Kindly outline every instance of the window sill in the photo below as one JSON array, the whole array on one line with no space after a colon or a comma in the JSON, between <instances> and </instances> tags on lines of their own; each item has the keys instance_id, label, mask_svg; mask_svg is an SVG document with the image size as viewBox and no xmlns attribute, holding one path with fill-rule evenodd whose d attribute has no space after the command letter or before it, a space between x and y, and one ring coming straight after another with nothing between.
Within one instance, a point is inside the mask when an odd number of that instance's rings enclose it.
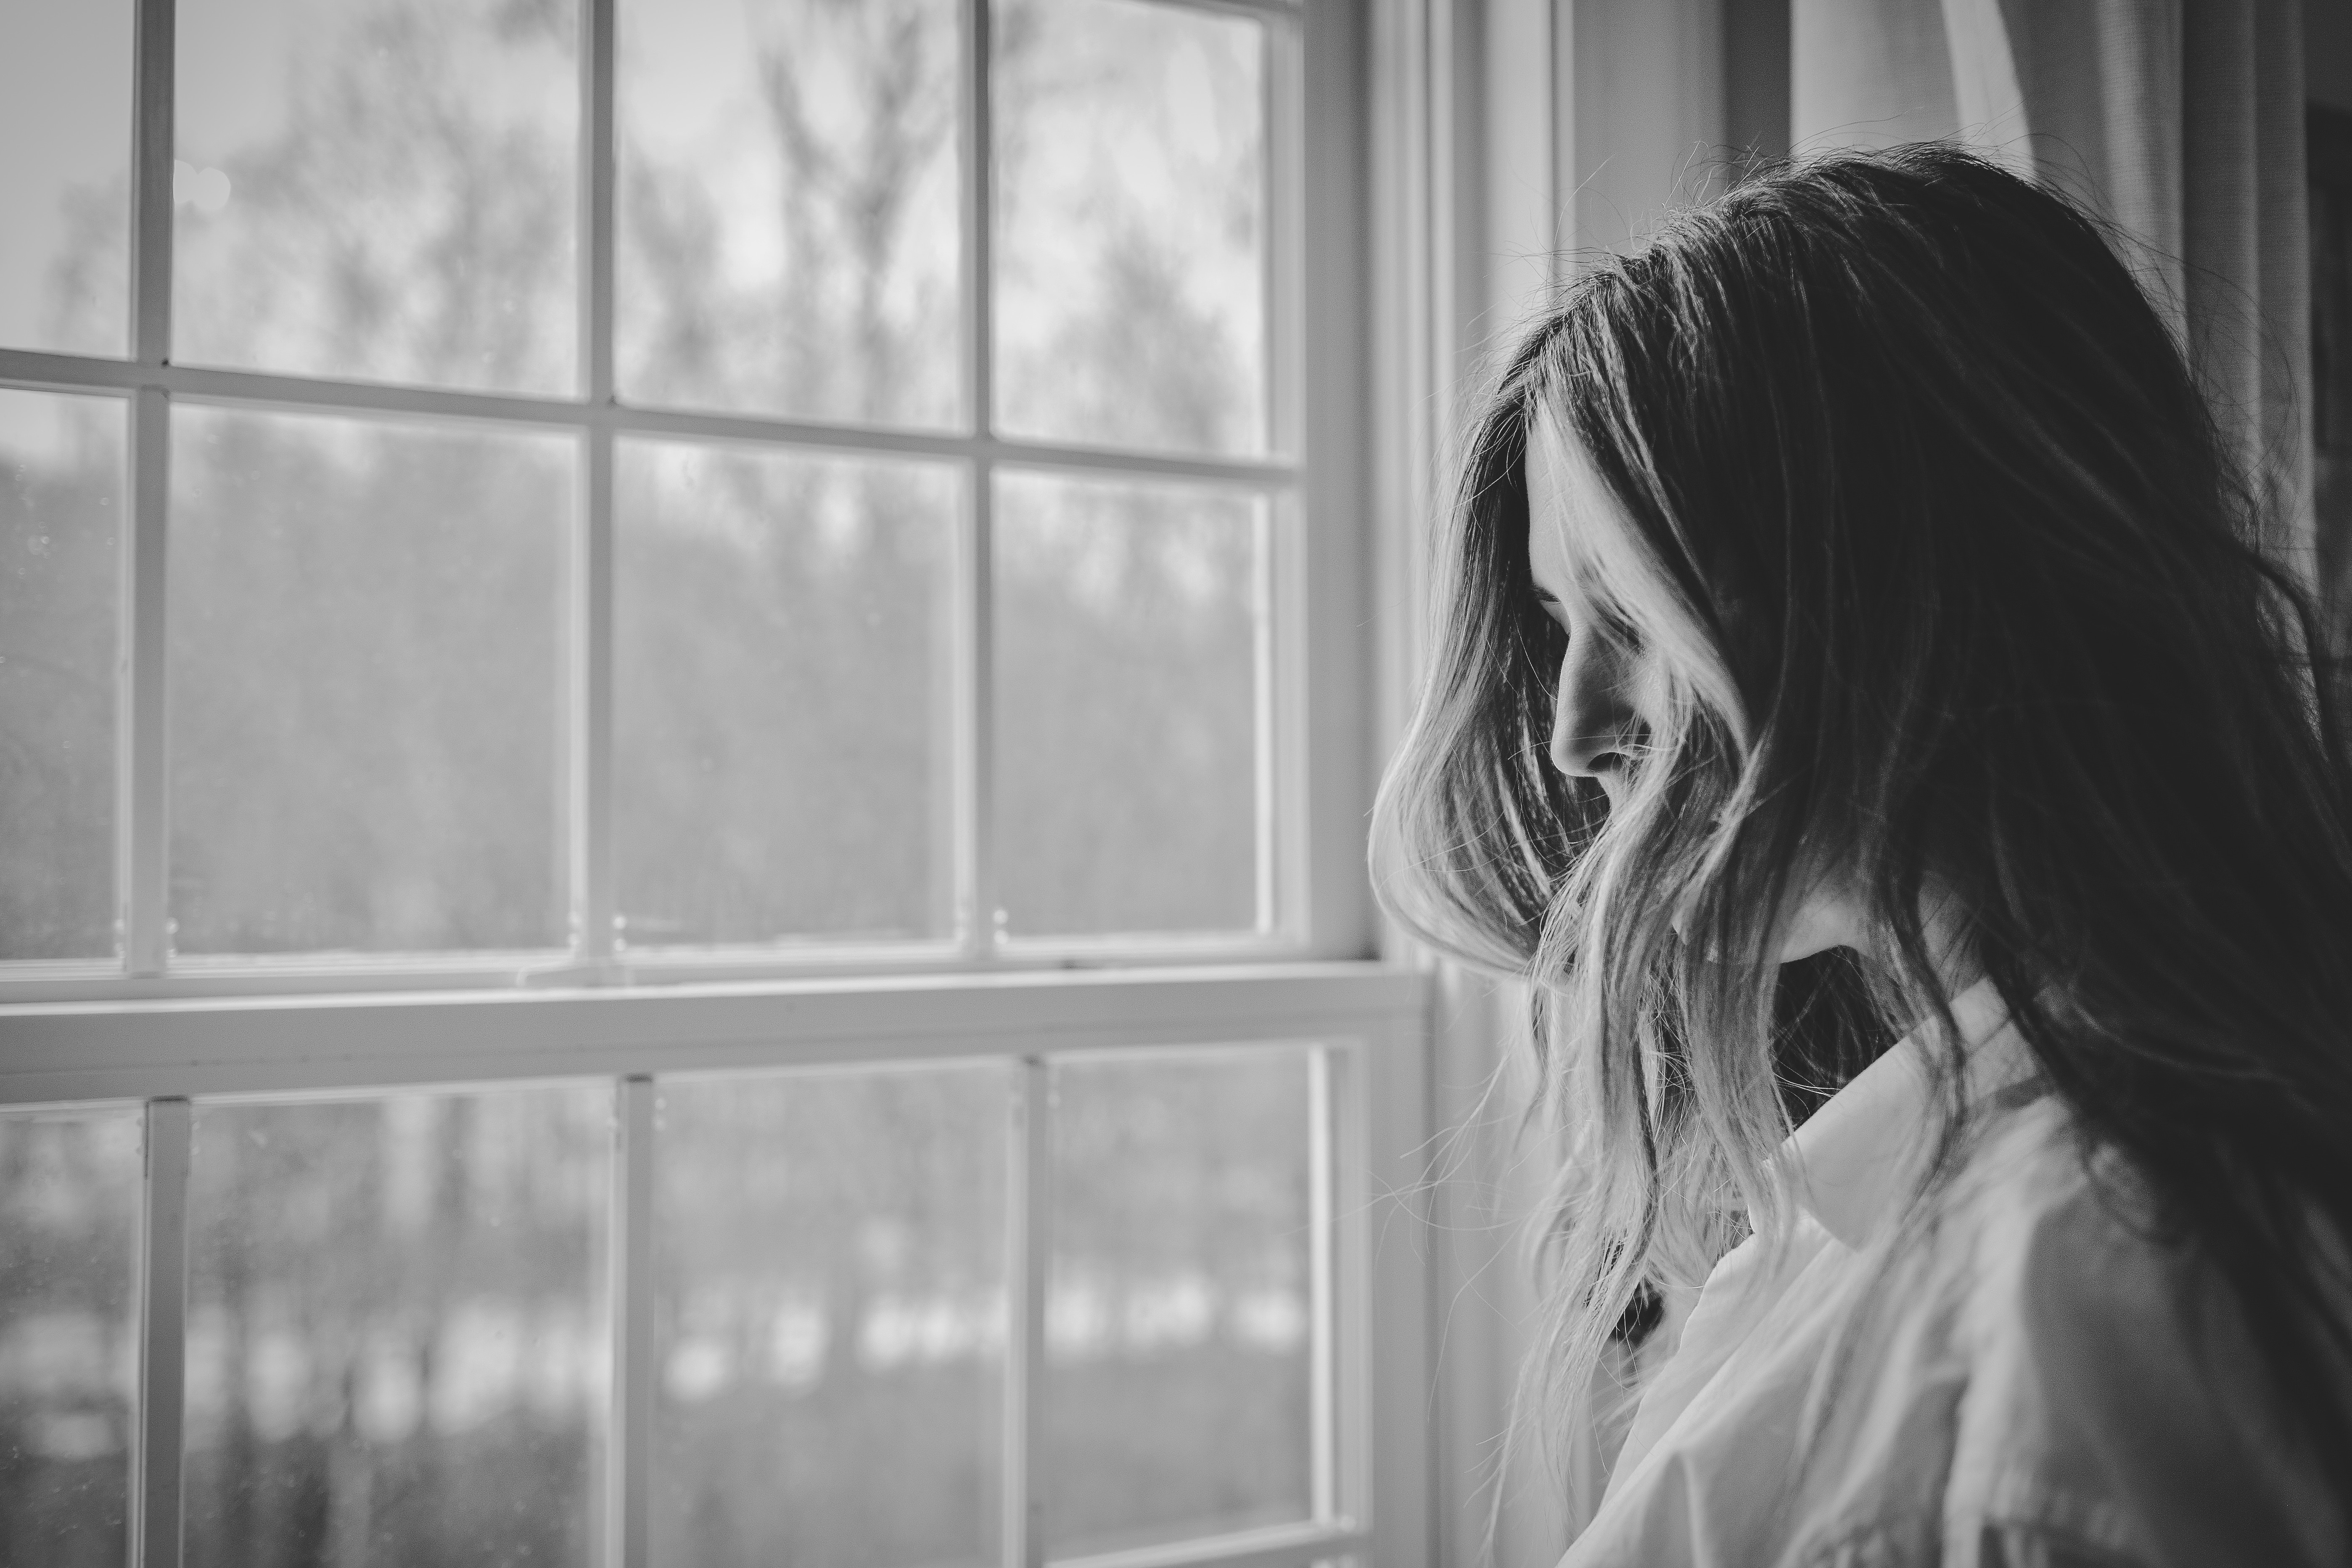
<instances>
[{"instance_id":1,"label":"window sill","mask_svg":"<svg viewBox=\"0 0 2352 1568\"><path fill-rule=\"evenodd\" d=\"M1284 1039L1370 1038L1419 1028L1428 984L1423 973L1374 961L1073 968L998 965L951 972L641 984L290 994L127 996L0 1004L0 1104L245 1093L1020 1056L1044 1051L1238 1044Z\"/></svg>"}]
</instances>

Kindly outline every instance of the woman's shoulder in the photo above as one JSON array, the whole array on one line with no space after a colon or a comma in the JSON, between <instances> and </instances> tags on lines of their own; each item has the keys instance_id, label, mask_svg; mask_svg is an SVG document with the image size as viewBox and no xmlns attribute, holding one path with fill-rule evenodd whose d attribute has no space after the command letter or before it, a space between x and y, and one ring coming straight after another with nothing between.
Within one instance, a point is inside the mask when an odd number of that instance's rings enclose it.
<instances>
[{"instance_id":1,"label":"woman's shoulder","mask_svg":"<svg viewBox=\"0 0 2352 1568\"><path fill-rule=\"evenodd\" d=\"M1979 1532L2021 1530L2134 1563L2352 1562L2338 1465L2329 1466L2299 1442L2226 1279L2200 1250L2168 1232L2149 1191L2125 1162L2086 1147L2062 1100L2045 1093L1990 1121L1937 1205L1925 1280L1947 1324L1947 1350L1964 1368L1944 1502L1944 1531L1949 1547Z\"/></svg>"}]
</instances>

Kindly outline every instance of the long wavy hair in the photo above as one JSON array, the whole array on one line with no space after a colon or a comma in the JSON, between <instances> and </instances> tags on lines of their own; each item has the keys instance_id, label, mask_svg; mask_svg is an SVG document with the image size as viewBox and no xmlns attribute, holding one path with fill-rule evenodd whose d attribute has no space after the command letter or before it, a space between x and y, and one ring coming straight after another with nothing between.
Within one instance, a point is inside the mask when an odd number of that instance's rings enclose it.
<instances>
[{"instance_id":1,"label":"long wavy hair","mask_svg":"<svg viewBox=\"0 0 2352 1568\"><path fill-rule=\"evenodd\" d=\"M1433 648L1418 709L1376 808L1375 880L1392 916L1443 952L1531 980L1544 1095L1571 1135L1543 1228L1549 1318L1524 1387L1548 1436L1564 1434L1612 1339L1638 1330L1662 1287L1694 1286L1750 1225L1785 1239L1790 1207L1769 1158L1807 1108L1905 1029L1924 1028L1937 1065L1944 1129L1927 1189L1954 1168L1965 1118L1960 1040L1930 935L1937 907L1993 984L2089 1150L2119 1155L2153 1197L2167 1237L2202 1250L2231 1284L2289 1411L2322 1452L2352 1452L2352 1419L2309 1369L2352 1356L2344 1239L2352 1231L2352 770L2315 610L2295 577L2263 552L2259 489L2235 462L2173 339L2097 223L2057 195L1949 146L1819 157L1767 173L1580 275L1527 331L1472 431L1442 555ZM1528 565L1529 441L1547 430L1586 455L1628 524L1580 516L1565 542L1608 606L1611 634L1653 649L1663 686L1618 807L1546 762L1564 634L1536 602ZM1860 892L1870 949L1783 969L1778 922L1825 870Z\"/></svg>"}]
</instances>

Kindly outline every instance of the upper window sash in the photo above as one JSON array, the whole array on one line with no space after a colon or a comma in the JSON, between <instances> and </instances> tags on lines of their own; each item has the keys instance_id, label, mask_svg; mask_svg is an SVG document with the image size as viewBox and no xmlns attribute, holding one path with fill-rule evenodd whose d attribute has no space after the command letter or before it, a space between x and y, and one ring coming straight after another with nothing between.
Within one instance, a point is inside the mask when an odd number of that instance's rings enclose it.
<instances>
[{"instance_id":1,"label":"upper window sash","mask_svg":"<svg viewBox=\"0 0 2352 1568\"><path fill-rule=\"evenodd\" d=\"M614 380L616 13L614 0L583 0L579 274L579 396L481 391L173 363L171 355L176 16L172 0L139 0L135 37L129 358L0 348L0 385L121 400L129 467L122 519L116 825L118 960L0 963L0 995L27 1000L324 990L609 984L824 973L1339 956L1363 952L1369 900L1360 884L1361 718L1333 724L1331 703L1360 710L1366 697L1349 622L1362 623L1361 599L1332 586L1359 579L1362 543L1320 495L1361 451L1353 420L1317 419L1304 395L1310 361L1341 353L1336 330L1356 307L1311 299L1304 286L1316 115L1352 125L1361 85L1316 52L1347 47L1329 6L1274 0L1153 0L1163 7L1246 16L1265 24L1265 279L1267 456L1197 454L1009 436L995 430L989 259L995 238L987 0L962 0L961 297L964 432L625 404ZM473 428L557 432L579 450L582 482L564 576L563 814L569 941L527 951L237 957L173 954L167 763L171 428L172 407L316 411ZM812 454L942 459L964 488L953 552L953 928L936 941L633 947L620 924L614 859L614 446L639 437ZM1255 917L1239 929L1061 937L1000 931L995 819L996 604L991 586L998 476L1028 472L1181 481L1259 500L1266 509L1255 664Z\"/></svg>"}]
</instances>

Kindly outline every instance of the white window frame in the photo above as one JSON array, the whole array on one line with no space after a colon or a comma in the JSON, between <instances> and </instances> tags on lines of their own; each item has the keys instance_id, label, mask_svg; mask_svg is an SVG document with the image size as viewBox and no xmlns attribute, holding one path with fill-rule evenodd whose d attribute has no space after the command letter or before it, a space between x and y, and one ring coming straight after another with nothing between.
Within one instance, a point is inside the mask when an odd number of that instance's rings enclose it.
<instances>
[{"instance_id":1,"label":"white window frame","mask_svg":"<svg viewBox=\"0 0 2352 1568\"><path fill-rule=\"evenodd\" d=\"M1362 858L1375 747L1372 223L1378 56L1391 0L1152 0L1256 16L1269 24L1269 457L1233 460L1010 440L990 430L988 277L987 0L964 0L964 372L971 434L943 435L624 406L612 395L614 0L583 0L582 397L530 397L174 364L170 358L174 3L127 0L136 7L130 354L117 359L0 348L0 387L120 397L130 426L117 753L120 963L0 964L0 1107L140 1104L144 1113L138 1417L132 1443L132 1568L179 1568L192 1100L604 1079L614 1095L612 1386L598 1568L645 1568L653 1396L653 1086L667 1073L979 1059L1019 1064L1007 1121L1012 1195L1001 1244L1009 1289L1000 1565L1041 1568L1039 1445L1054 1060L1065 1054L1242 1045L1313 1045L1313 1518L1305 1523L1066 1562L1059 1568L1295 1568L1341 1562L1399 1568L1432 1562L1429 1284L1423 1234L1430 1139L1426 977L1380 963ZM165 547L172 402L576 431L585 470L570 579L571 952L174 961L169 952ZM968 482L959 551L958 938L945 943L631 954L614 942L610 809L613 445L623 434L961 462ZM1275 536L1259 671L1260 921L1251 933L1085 941L995 940L988 806L990 478L999 466L1205 481L1271 498Z\"/></svg>"}]
</instances>

